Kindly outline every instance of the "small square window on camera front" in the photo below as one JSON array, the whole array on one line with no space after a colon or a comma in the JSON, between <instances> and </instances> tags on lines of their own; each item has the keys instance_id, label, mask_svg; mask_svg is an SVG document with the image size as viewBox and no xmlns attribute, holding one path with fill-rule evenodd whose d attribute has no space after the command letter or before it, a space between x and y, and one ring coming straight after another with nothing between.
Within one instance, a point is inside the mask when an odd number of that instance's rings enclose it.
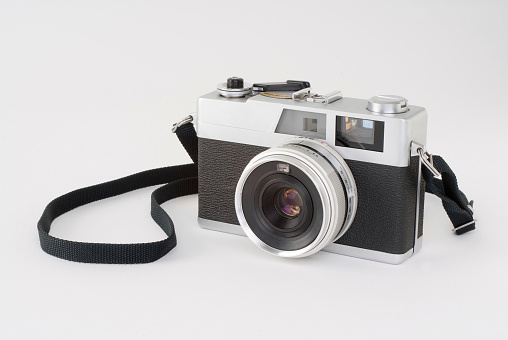
<instances>
[{"instance_id":1,"label":"small square window on camera front","mask_svg":"<svg viewBox=\"0 0 508 340\"><path fill-rule=\"evenodd\" d=\"M318 120L314 118L304 118L303 121L303 129L304 131L317 132L317 124Z\"/></svg>"},{"instance_id":2,"label":"small square window on camera front","mask_svg":"<svg viewBox=\"0 0 508 340\"><path fill-rule=\"evenodd\" d=\"M297 136L301 136L319 139L326 139L326 115L321 113L302 111L287 109L284 108L275 131L277 133L282 133Z\"/></svg>"}]
</instances>

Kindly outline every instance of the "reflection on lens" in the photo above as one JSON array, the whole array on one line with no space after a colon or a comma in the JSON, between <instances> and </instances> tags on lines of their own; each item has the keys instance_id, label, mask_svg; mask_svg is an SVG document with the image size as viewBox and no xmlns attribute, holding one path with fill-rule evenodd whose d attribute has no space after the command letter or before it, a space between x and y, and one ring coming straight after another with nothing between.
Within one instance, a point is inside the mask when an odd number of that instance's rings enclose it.
<instances>
[{"instance_id":1,"label":"reflection on lens","mask_svg":"<svg viewBox=\"0 0 508 340\"><path fill-rule=\"evenodd\" d=\"M303 201L299 193L295 190L291 188L282 188L277 191L275 196L274 203L277 210L283 217L293 218L299 215L303 206Z\"/></svg>"}]
</instances>

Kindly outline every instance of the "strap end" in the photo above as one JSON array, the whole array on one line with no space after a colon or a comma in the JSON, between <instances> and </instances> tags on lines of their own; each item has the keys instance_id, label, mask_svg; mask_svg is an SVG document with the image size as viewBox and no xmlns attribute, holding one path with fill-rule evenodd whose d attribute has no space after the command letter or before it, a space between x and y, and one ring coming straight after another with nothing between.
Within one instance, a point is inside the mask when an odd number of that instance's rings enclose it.
<instances>
[{"instance_id":1,"label":"strap end","mask_svg":"<svg viewBox=\"0 0 508 340\"><path fill-rule=\"evenodd\" d=\"M474 219L473 220L460 226L453 228L452 231L454 231L457 235L461 235L470 231L475 230L475 224L477 221L478 220Z\"/></svg>"}]
</instances>

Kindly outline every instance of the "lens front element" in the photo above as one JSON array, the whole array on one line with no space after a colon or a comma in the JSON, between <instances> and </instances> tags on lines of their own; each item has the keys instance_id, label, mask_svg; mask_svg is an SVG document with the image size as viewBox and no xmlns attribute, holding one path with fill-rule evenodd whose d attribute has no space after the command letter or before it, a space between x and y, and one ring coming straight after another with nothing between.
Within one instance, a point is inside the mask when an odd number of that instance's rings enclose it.
<instances>
[{"instance_id":1,"label":"lens front element","mask_svg":"<svg viewBox=\"0 0 508 340\"><path fill-rule=\"evenodd\" d=\"M274 198L274 203L277 210L283 217L293 218L299 215L301 210L303 207L303 201L299 193L294 189L285 187L278 190Z\"/></svg>"}]
</instances>

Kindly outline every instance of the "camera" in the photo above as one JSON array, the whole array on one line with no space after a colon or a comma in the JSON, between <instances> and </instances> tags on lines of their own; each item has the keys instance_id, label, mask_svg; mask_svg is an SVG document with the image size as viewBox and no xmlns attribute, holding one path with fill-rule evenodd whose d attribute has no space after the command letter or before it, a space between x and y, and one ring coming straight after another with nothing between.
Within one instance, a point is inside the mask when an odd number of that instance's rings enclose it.
<instances>
[{"instance_id":1,"label":"camera","mask_svg":"<svg viewBox=\"0 0 508 340\"><path fill-rule=\"evenodd\" d=\"M306 257L321 250L334 253L393 264L401 263L418 251L422 244L425 183L422 177L421 160L417 150L426 144L427 114L423 107L409 105L405 98L393 95L381 95L366 99L346 98L337 90L324 95L313 93L307 81L288 81L284 83L248 84L238 77L233 77L217 86L216 90L199 97L197 113L194 118L198 139L198 219L201 227L208 229L246 236L258 247L272 254L283 257Z\"/></svg>"}]
</instances>

